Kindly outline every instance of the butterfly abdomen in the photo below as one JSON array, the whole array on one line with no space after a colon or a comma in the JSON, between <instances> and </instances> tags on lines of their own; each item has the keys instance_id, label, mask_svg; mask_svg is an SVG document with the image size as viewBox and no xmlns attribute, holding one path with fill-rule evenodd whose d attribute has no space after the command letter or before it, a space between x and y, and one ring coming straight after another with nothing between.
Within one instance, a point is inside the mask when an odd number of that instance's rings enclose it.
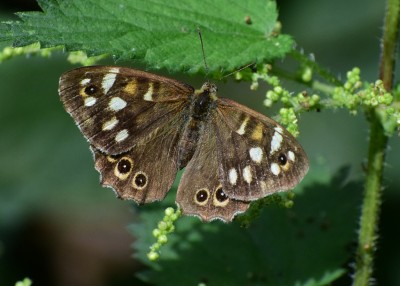
<instances>
[{"instance_id":1,"label":"butterfly abdomen","mask_svg":"<svg viewBox=\"0 0 400 286\"><path fill-rule=\"evenodd\" d=\"M202 128L203 122L198 120L191 119L187 123L184 130L178 146L178 165L179 169L184 168L193 156L196 148L199 137L200 131Z\"/></svg>"},{"instance_id":2,"label":"butterfly abdomen","mask_svg":"<svg viewBox=\"0 0 400 286\"><path fill-rule=\"evenodd\" d=\"M192 157L195 151L203 129L205 123L208 119L211 110L215 108L216 92L216 87L209 83L205 83L200 90L196 91L192 97L190 108L190 114L184 128L179 144L178 148L178 165L180 169L186 166Z\"/></svg>"}]
</instances>

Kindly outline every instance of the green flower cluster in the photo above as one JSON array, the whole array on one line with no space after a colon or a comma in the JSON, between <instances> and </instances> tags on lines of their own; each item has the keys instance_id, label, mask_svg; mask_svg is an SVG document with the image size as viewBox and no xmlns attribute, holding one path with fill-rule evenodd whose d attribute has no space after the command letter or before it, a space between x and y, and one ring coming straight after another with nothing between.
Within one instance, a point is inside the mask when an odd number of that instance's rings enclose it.
<instances>
[{"instance_id":1,"label":"green flower cluster","mask_svg":"<svg viewBox=\"0 0 400 286\"><path fill-rule=\"evenodd\" d=\"M299 135L298 126L298 120L297 118L294 110L292 106L291 108L281 108L279 112L280 116L280 122L284 125L285 125L287 130L294 136L296 137Z\"/></svg>"},{"instance_id":2,"label":"green flower cluster","mask_svg":"<svg viewBox=\"0 0 400 286\"><path fill-rule=\"evenodd\" d=\"M107 57L109 55L105 54L104 54L96 56L88 57L86 53L81 51L78 51L74 52L70 52L68 56L68 61L73 64L80 64L84 66L90 66L95 64L99 61Z\"/></svg>"},{"instance_id":3,"label":"green flower cluster","mask_svg":"<svg viewBox=\"0 0 400 286\"><path fill-rule=\"evenodd\" d=\"M386 91L381 80L378 80L374 83L366 83L363 85L360 78L360 69L356 67L347 73L347 79L343 86L337 87L335 88L333 93L332 98L336 107L345 107L349 109L352 114L357 114L357 110L360 105L367 108L373 107L377 107L379 105L384 105L388 106L392 104L393 100L392 94Z\"/></svg>"},{"instance_id":4,"label":"green flower cluster","mask_svg":"<svg viewBox=\"0 0 400 286\"><path fill-rule=\"evenodd\" d=\"M28 278L24 278L24 280L20 281L19 281L14 285L17 286L30 286L32 285L32 281Z\"/></svg>"},{"instance_id":5,"label":"green flower cluster","mask_svg":"<svg viewBox=\"0 0 400 286\"><path fill-rule=\"evenodd\" d=\"M22 47L5 47L0 53L0 63L11 58L23 55L30 56L34 55L43 57L48 58L52 55L52 52L62 50L62 47L42 48L39 43L35 43L30 45ZM70 52L68 57L68 61L73 64L80 64L86 66L94 65L99 61L107 57L107 54L97 55L99 56L88 57L86 53L81 51L74 52Z\"/></svg>"},{"instance_id":6,"label":"green flower cluster","mask_svg":"<svg viewBox=\"0 0 400 286\"><path fill-rule=\"evenodd\" d=\"M11 58L23 55L38 55L44 57L49 57L51 56L51 52L57 48L51 48L41 49L40 45L39 43L35 43L30 45L22 47L5 47L0 53L0 63Z\"/></svg>"},{"instance_id":7,"label":"green flower cluster","mask_svg":"<svg viewBox=\"0 0 400 286\"><path fill-rule=\"evenodd\" d=\"M356 67L346 73L346 82L342 85L335 87L321 83L312 79L313 73L312 69L308 67L301 67L301 74L297 76L301 82L309 84L315 90L320 90L329 96L322 100L320 96L316 94L310 95L306 92L292 93L282 87L277 76L270 75L271 71L271 65L260 65L256 72L249 74L244 71L236 73L236 79L241 80L250 80L251 84L250 88L255 91L259 86L259 82L263 81L272 86L266 93L264 105L270 107L274 104L280 102L283 106L279 112L278 121L284 125L294 136L299 135L298 126L297 113L304 111L314 110L318 111L323 108L347 108L351 114L356 115L360 107L366 110L375 109L380 117L385 130L388 135L392 134L396 128L400 131L400 102L395 102L393 94L385 90L382 80L378 80L373 83L362 83L360 75L360 69Z\"/></svg>"},{"instance_id":8,"label":"green flower cluster","mask_svg":"<svg viewBox=\"0 0 400 286\"><path fill-rule=\"evenodd\" d=\"M344 85L335 88L332 97L331 105L334 107L344 107L348 108L351 114L356 115L359 107L366 109L375 109L379 117L387 135L392 135L396 128L400 130L400 103L394 100L394 96L385 89L382 80L377 80L373 83L366 83L362 84L360 77L360 68L354 68L347 73L347 79Z\"/></svg>"},{"instance_id":9,"label":"green flower cluster","mask_svg":"<svg viewBox=\"0 0 400 286\"><path fill-rule=\"evenodd\" d=\"M179 218L181 214L180 208L175 211L172 207L168 207L165 211L165 215L162 221L159 222L157 227L153 231L153 235L158 241L151 246L150 247L150 251L147 255L148 259L152 261L156 261L159 257L159 250L161 246L167 243L168 239L167 235L175 230L174 222Z\"/></svg>"}]
</instances>

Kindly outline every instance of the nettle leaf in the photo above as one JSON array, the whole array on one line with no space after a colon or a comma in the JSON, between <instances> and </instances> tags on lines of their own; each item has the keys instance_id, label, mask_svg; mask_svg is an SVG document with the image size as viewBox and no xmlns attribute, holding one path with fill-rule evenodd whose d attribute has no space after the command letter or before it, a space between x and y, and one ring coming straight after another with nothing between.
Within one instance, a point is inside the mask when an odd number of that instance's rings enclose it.
<instances>
[{"instance_id":1,"label":"nettle leaf","mask_svg":"<svg viewBox=\"0 0 400 286\"><path fill-rule=\"evenodd\" d=\"M248 63L258 63L282 57L292 49L293 41L288 35L278 35L274 29L277 23L277 9L274 1L264 0L243 1L239 0L168 0L153 0L149 1L139 0L71 0L67 1L47 0L37 0L43 12L31 12L17 13L21 21L2 23L0 27L0 41L12 41L14 46L23 46L37 42L43 47L51 47L63 45L67 51L85 50L89 55L109 54L118 59L138 59L155 68L166 68L173 71L184 70L188 72L196 72L204 68L200 42L197 31L199 27L203 37L206 56L211 70L233 70Z\"/></svg>"},{"instance_id":2,"label":"nettle leaf","mask_svg":"<svg viewBox=\"0 0 400 286\"><path fill-rule=\"evenodd\" d=\"M225 224L220 222L202 223L197 218L183 217L177 222L176 231L168 237L169 241L162 249L159 263L150 262L147 258L148 246L154 242L151 232L162 215L163 210L152 206L140 213L141 222L132 226L132 233L138 238L135 243L136 256L153 269L140 274L141 279L159 285L199 285L203 282L207 285L289 285L306 286L329 285L345 273L348 262L353 252L352 243L356 238L355 228L357 224L358 206L361 199L362 184L353 182L344 183L348 176L348 168L343 168L331 180L325 183L309 183L301 194L296 197L294 207L290 209L279 208L271 206L264 209L262 215L247 228L240 227L237 223Z\"/></svg>"}]
</instances>

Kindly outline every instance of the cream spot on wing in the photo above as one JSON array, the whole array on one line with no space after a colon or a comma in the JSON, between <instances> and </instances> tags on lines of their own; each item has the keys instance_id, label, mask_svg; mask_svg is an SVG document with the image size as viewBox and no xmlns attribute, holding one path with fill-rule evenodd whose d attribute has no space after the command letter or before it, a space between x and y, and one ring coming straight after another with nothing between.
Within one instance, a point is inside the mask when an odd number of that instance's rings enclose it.
<instances>
[{"instance_id":1,"label":"cream spot on wing","mask_svg":"<svg viewBox=\"0 0 400 286\"><path fill-rule=\"evenodd\" d=\"M107 94L109 90L110 90L114 83L118 72L119 72L119 69L117 68L112 68L103 78L102 83L102 87L105 95L106 94Z\"/></svg>"},{"instance_id":2,"label":"cream spot on wing","mask_svg":"<svg viewBox=\"0 0 400 286\"><path fill-rule=\"evenodd\" d=\"M295 155L291 150L290 152L289 150L288 155L289 160L290 160L294 162L295 160Z\"/></svg>"},{"instance_id":3,"label":"cream spot on wing","mask_svg":"<svg viewBox=\"0 0 400 286\"><path fill-rule=\"evenodd\" d=\"M122 109L127 105L126 101L122 99L119 97L114 97L110 100L109 104L109 108L114 111L118 111Z\"/></svg>"},{"instance_id":4,"label":"cream spot on wing","mask_svg":"<svg viewBox=\"0 0 400 286\"><path fill-rule=\"evenodd\" d=\"M236 185L237 180L238 176L237 172L235 168L233 168L229 170L229 181L232 185Z\"/></svg>"},{"instance_id":5,"label":"cream spot on wing","mask_svg":"<svg viewBox=\"0 0 400 286\"><path fill-rule=\"evenodd\" d=\"M104 131L112 130L117 124L119 122L117 118L116 120L116 117L113 117L113 118L107 121L103 124L102 129Z\"/></svg>"},{"instance_id":6,"label":"cream spot on wing","mask_svg":"<svg viewBox=\"0 0 400 286\"><path fill-rule=\"evenodd\" d=\"M146 93L144 94L143 99L147 101L153 101L153 97L152 99L153 93L153 84L151 81L149 84L149 87Z\"/></svg>"},{"instance_id":7,"label":"cream spot on wing","mask_svg":"<svg viewBox=\"0 0 400 286\"><path fill-rule=\"evenodd\" d=\"M93 106L96 102L97 101L96 98L92 97L88 97L84 99L84 105L88 107Z\"/></svg>"},{"instance_id":8,"label":"cream spot on wing","mask_svg":"<svg viewBox=\"0 0 400 286\"><path fill-rule=\"evenodd\" d=\"M123 141L124 140L128 137L129 134L127 129L124 129L119 132L117 134L115 138L116 141L119 142Z\"/></svg>"},{"instance_id":9,"label":"cream spot on wing","mask_svg":"<svg viewBox=\"0 0 400 286\"><path fill-rule=\"evenodd\" d=\"M263 153L262 149L259 147L253 147L255 148L251 148L249 152L250 156L251 160L257 163L260 163L262 159Z\"/></svg>"},{"instance_id":10,"label":"cream spot on wing","mask_svg":"<svg viewBox=\"0 0 400 286\"><path fill-rule=\"evenodd\" d=\"M252 182L252 175L251 168L250 166L246 166L243 170L243 177L245 181L249 184Z\"/></svg>"},{"instance_id":11,"label":"cream spot on wing","mask_svg":"<svg viewBox=\"0 0 400 286\"><path fill-rule=\"evenodd\" d=\"M124 91L132 95L136 95L135 94L137 90L137 84L136 80L132 79L134 80L132 80L125 86Z\"/></svg>"},{"instance_id":12,"label":"cream spot on wing","mask_svg":"<svg viewBox=\"0 0 400 286\"><path fill-rule=\"evenodd\" d=\"M92 80L90 78L86 78L86 79L81 80L80 84L83 85L89 84L88 83Z\"/></svg>"},{"instance_id":13,"label":"cream spot on wing","mask_svg":"<svg viewBox=\"0 0 400 286\"><path fill-rule=\"evenodd\" d=\"M258 123L254 129L252 133L251 138L256 141L261 141L263 136L263 125L260 123Z\"/></svg>"},{"instance_id":14,"label":"cream spot on wing","mask_svg":"<svg viewBox=\"0 0 400 286\"><path fill-rule=\"evenodd\" d=\"M237 134L241 135L245 134L245 129L249 120L249 117L246 117L243 121L241 125L237 131L236 129L236 133L239 133Z\"/></svg>"},{"instance_id":15,"label":"cream spot on wing","mask_svg":"<svg viewBox=\"0 0 400 286\"><path fill-rule=\"evenodd\" d=\"M271 172L275 175L279 175L279 174L281 170L278 164L276 163L272 163L271 166Z\"/></svg>"},{"instance_id":16,"label":"cream spot on wing","mask_svg":"<svg viewBox=\"0 0 400 286\"><path fill-rule=\"evenodd\" d=\"M272 140L271 141L271 147L270 154L272 154L274 153L281 148L281 144L283 140L283 138L281 134L277 131L276 131L273 136Z\"/></svg>"},{"instance_id":17,"label":"cream spot on wing","mask_svg":"<svg viewBox=\"0 0 400 286\"><path fill-rule=\"evenodd\" d=\"M283 133L283 129L280 127L278 126L273 129L281 134Z\"/></svg>"},{"instance_id":18,"label":"cream spot on wing","mask_svg":"<svg viewBox=\"0 0 400 286\"><path fill-rule=\"evenodd\" d=\"M114 163L118 160L110 156L108 156L106 157L108 162L113 163Z\"/></svg>"}]
</instances>

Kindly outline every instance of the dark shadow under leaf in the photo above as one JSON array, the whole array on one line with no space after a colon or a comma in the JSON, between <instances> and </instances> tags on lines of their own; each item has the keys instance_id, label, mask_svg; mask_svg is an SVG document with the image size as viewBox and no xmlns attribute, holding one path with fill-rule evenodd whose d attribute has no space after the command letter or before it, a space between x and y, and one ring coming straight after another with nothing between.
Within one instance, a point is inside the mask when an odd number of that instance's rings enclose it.
<instances>
[{"instance_id":1,"label":"dark shadow under leaf","mask_svg":"<svg viewBox=\"0 0 400 286\"><path fill-rule=\"evenodd\" d=\"M238 223L226 224L220 222L202 223L196 218L185 217L178 221L176 231L170 238L170 243L163 249L159 263L149 263L153 270L140 275L142 279L159 285L197 285L203 281L207 285L327 285L344 272L343 267L352 254L352 243L355 239L358 213L362 187L360 183L352 182L345 183L349 171L346 167L337 172L328 184L315 183L305 187L303 194L298 196L292 209L284 209L271 206L264 209L260 217L248 228L241 228ZM139 251L138 256L143 262L148 263L145 253L152 242L151 229L162 215L153 209L151 212L143 212L141 216L143 220L141 224L137 224L131 228L138 238L135 248Z\"/></svg>"}]
</instances>

